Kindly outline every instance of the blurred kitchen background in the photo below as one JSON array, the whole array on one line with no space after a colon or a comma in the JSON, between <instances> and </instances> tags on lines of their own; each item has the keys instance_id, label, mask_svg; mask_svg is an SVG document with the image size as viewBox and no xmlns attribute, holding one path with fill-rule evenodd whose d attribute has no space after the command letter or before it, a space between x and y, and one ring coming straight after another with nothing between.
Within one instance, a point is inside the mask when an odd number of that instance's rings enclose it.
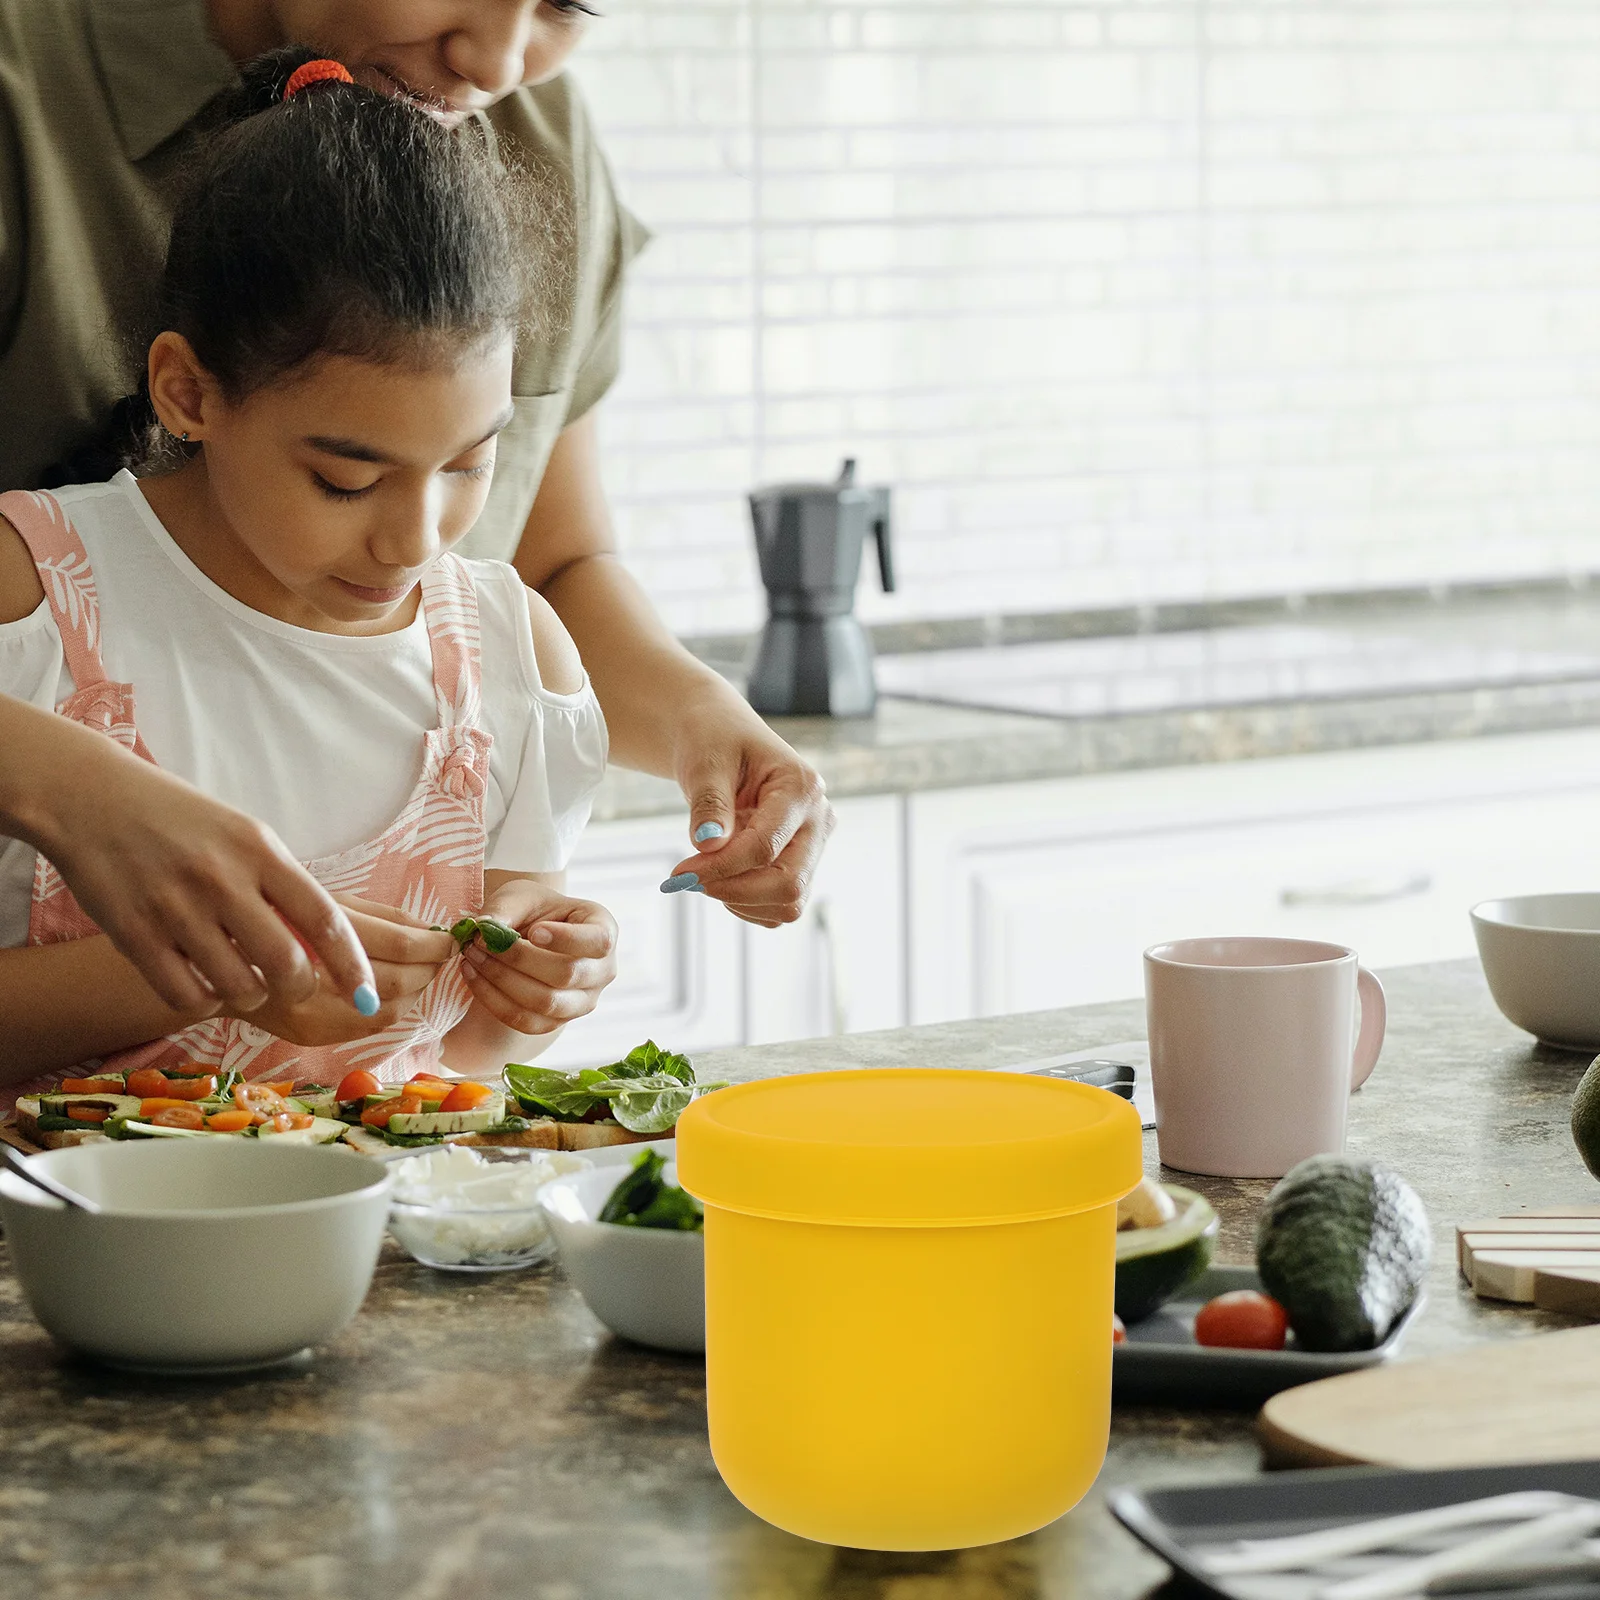
<instances>
[{"instance_id":1,"label":"blurred kitchen background","mask_svg":"<svg viewBox=\"0 0 1600 1600\"><path fill-rule=\"evenodd\" d=\"M864 569L857 612L876 627L882 699L875 719L784 728L826 774L843 819L807 921L772 937L654 884L685 850L668 787L615 773L575 878L622 916L626 973L600 1017L558 1048L594 1060L647 1024L669 1045L720 1044L1040 1007L1138 993L1142 945L1187 934L1288 931L1352 942L1373 964L1471 953L1466 906L1488 894L1593 886L1600 863L1600 607L1587 582L1600 563L1600 10L1543 0L1029 3L618 0L595 25L575 67L627 202L656 233L630 278L625 374L601 410L606 475L624 555L678 632L736 676L764 612L745 494L771 481L831 478L846 455L893 493L898 592Z\"/></svg>"}]
</instances>

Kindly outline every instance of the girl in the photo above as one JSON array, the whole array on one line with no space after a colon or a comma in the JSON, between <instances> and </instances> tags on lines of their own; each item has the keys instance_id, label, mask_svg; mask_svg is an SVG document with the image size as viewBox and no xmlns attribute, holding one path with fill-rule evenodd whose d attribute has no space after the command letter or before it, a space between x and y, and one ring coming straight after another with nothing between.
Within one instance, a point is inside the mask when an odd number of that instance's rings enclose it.
<instances>
[{"instance_id":1,"label":"girl","mask_svg":"<svg viewBox=\"0 0 1600 1600\"><path fill-rule=\"evenodd\" d=\"M455 134L409 102L355 86L343 68L294 50L253 65L175 217L147 367L148 405L175 458L174 471L0 500L0 691L59 710L269 823L347 908L373 966L381 1006L365 1020L329 985L303 1001L232 1014L218 1002L183 1013L168 1006L94 927L49 864L15 841L0 854L0 1002L6 1102L93 1057L118 1070L194 1063L334 1083L357 1064L392 1082L438 1065L485 1077L591 1006L613 973L614 924L601 907L564 897L559 877L606 761L605 726L572 644L548 607L499 562L467 562L449 553L484 505L499 433L512 418L510 366L528 294L528 184L500 166L473 134ZM527 935L501 956L430 930L479 907Z\"/></svg>"}]
</instances>

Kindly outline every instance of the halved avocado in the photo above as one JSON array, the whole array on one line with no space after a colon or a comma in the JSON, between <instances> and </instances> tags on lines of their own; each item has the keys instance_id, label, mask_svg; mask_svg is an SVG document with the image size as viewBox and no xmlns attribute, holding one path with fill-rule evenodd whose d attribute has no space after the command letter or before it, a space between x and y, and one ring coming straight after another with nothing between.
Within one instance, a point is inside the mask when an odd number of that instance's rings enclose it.
<instances>
[{"instance_id":1,"label":"halved avocado","mask_svg":"<svg viewBox=\"0 0 1600 1600\"><path fill-rule=\"evenodd\" d=\"M1177 1205L1177 1216L1160 1226L1120 1230L1116 1237L1115 1312L1129 1326L1150 1316L1210 1265L1220 1224L1211 1204L1197 1193L1171 1183L1160 1186Z\"/></svg>"}]
</instances>

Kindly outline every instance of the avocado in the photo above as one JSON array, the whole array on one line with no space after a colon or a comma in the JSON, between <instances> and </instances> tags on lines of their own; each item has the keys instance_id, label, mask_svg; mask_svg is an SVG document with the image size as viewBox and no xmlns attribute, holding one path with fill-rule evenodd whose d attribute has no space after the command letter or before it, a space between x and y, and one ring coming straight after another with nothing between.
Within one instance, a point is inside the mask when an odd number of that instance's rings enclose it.
<instances>
[{"instance_id":1,"label":"avocado","mask_svg":"<svg viewBox=\"0 0 1600 1600\"><path fill-rule=\"evenodd\" d=\"M1214 1209L1201 1195L1176 1185L1162 1183L1161 1189L1175 1204L1176 1216L1156 1226L1121 1229L1116 1234L1115 1312L1127 1326L1147 1318L1210 1265L1220 1224Z\"/></svg>"},{"instance_id":2,"label":"avocado","mask_svg":"<svg viewBox=\"0 0 1600 1600\"><path fill-rule=\"evenodd\" d=\"M1429 1263L1432 1236L1420 1196L1397 1174L1370 1159L1320 1154L1298 1164L1269 1193L1257 1225L1257 1267L1265 1290L1283 1306L1299 1347L1311 1351L1331 1352L1370 1349L1380 1344L1419 1295Z\"/></svg>"},{"instance_id":3,"label":"avocado","mask_svg":"<svg viewBox=\"0 0 1600 1600\"><path fill-rule=\"evenodd\" d=\"M1592 1175L1600 1179L1600 1056L1587 1069L1574 1094L1571 1110L1571 1130L1578 1152Z\"/></svg>"},{"instance_id":4,"label":"avocado","mask_svg":"<svg viewBox=\"0 0 1600 1600\"><path fill-rule=\"evenodd\" d=\"M312 1127L305 1129L293 1129L282 1132L273 1129L269 1123L255 1130L258 1137L293 1143L314 1144L329 1144L338 1141L346 1132L346 1124L335 1120L321 1117L314 1117Z\"/></svg>"},{"instance_id":5,"label":"avocado","mask_svg":"<svg viewBox=\"0 0 1600 1600\"><path fill-rule=\"evenodd\" d=\"M437 1111L393 1114L388 1125L391 1132L405 1135L460 1133L485 1131L505 1120L504 1097L497 1094L471 1110L449 1113Z\"/></svg>"}]
</instances>

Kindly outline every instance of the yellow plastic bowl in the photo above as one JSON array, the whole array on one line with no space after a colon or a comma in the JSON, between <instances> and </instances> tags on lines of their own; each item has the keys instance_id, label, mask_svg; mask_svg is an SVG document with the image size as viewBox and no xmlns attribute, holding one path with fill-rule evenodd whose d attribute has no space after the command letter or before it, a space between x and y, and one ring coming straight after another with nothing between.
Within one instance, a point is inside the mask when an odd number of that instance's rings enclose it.
<instances>
[{"instance_id":1,"label":"yellow plastic bowl","mask_svg":"<svg viewBox=\"0 0 1600 1600\"><path fill-rule=\"evenodd\" d=\"M924 1550L984 1544L1031 1533L1073 1507L1102 1466L1109 1430L1116 1203L1141 1176L1140 1120L1128 1102L1095 1087L1023 1075L943 1070L872 1070L772 1078L719 1091L696 1101L677 1123L678 1180L705 1205L707 1397L711 1450L727 1486L746 1507L782 1529L817 1541L860 1548Z\"/></svg>"}]
</instances>

